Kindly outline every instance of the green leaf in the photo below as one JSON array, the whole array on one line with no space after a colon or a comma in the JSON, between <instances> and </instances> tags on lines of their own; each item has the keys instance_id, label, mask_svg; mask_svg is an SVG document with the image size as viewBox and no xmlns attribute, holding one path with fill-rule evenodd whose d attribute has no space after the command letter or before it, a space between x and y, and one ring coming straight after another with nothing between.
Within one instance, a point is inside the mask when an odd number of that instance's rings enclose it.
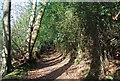
<instances>
[{"instance_id":1,"label":"green leaf","mask_svg":"<svg viewBox=\"0 0 120 81\"><path fill-rule=\"evenodd\" d=\"M109 78L106 78L112 80L114 78L110 76L107 77Z\"/></svg>"},{"instance_id":2,"label":"green leaf","mask_svg":"<svg viewBox=\"0 0 120 81\"><path fill-rule=\"evenodd\" d=\"M111 16L111 13L107 13L107 16Z\"/></svg>"}]
</instances>

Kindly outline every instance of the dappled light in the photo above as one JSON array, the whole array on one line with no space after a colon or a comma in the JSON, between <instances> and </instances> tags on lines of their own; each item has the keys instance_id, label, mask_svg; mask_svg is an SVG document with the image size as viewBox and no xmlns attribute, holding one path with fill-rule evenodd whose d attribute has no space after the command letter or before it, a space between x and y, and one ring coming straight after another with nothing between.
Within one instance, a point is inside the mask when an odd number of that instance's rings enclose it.
<instances>
[{"instance_id":1,"label":"dappled light","mask_svg":"<svg viewBox=\"0 0 120 81\"><path fill-rule=\"evenodd\" d=\"M10 1L4 0L4 4L0 4L4 8L0 10L0 12L3 12L3 16L0 15L0 42L3 42L0 46L0 52L1 56L0 60L1 66L0 71L1 69L1 75L0 80L5 81L63 81L120 81L120 21L120 12L119 8L120 2L93 2L89 3L83 2L47 2L46 0L43 2L39 2L36 0L31 0L24 3L24 5L17 4L18 11L13 9L14 4L11 4L11 0ZM13 14L13 11L20 14Z\"/></svg>"}]
</instances>

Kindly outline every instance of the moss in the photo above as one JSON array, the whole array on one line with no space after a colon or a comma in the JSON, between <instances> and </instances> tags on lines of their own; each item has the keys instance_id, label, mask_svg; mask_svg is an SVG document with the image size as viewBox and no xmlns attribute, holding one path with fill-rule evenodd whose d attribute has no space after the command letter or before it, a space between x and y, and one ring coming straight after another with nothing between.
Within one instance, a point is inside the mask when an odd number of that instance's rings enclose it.
<instances>
[{"instance_id":1,"label":"moss","mask_svg":"<svg viewBox=\"0 0 120 81\"><path fill-rule=\"evenodd\" d=\"M21 67L16 67L18 68L14 69L14 71L8 74L4 77L3 76L3 81L6 80L12 80L12 81L16 79L21 79L26 78L24 77L28 75L27 71L30 69L28 66L19 66Z\"/></svg>"},{"instance_id":2,"label":"moss","mask_svg":"<svg viewBox=\"0 0 120 81\"><path fill-rule=\"evenodd\" d=\"M24 78L24 76L18 75L8 75L3 78L4 79L20 79Z\"/></svg>"},{"instance_id":3,"label":"moss","mask_svg":"<svg viewBox=\"0 0 120 81\"><path fill-rule=\"evenodd\" d=\"M24 76L27 76L29 74L26 72L21 72L20 74Z\"/></svg>"},{"instance_id":4,"label":"moss","mask_svg":"<svg viewBox=\"0 0 120 81\"><path fill-rule=\"evenodd\" d=\"M14 72L9 73L7 76L19 74L21 72L17 71L12 71Z\"/></svg>"},{"instance_id":5,"label":"moss","mask_svg":"<svg viewBox=\"0 0 120 81\"><path fill-rule=\"evenodd\" d=\"M28 75L27 71L21 70L22 69L18 70L20 69L15 69L14 71L6 75L3 79L21 79Z\"/></svg>"},{"instance_id":6,"label":"moss","mask_svg":"<svg viewBox=\"0 0 120 81\"><path fill-rule=\"evenodd\" d=\"M35 63L32 64L26 63L23 64L15 68L14 71L8 74L4 77L3 76L3 80L1 81L7 81L5 80L12 81L16 81L16 79L19 80L24 79L28 74L28 72L26 71L31 70L34 68L35 68Z\"/></svg>"}]
</instances>

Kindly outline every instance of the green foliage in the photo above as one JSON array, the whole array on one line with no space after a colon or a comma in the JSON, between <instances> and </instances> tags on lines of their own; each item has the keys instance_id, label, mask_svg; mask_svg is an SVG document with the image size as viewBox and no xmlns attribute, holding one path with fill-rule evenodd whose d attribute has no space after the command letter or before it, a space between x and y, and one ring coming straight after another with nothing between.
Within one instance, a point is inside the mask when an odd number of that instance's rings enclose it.
<instances>
[{"instance_id":1,"label":"green foliage","mask_svg":"<svg viewBox=\"0 0 120 81\"><path fill-rule=\"evenodd\" d=\"M117 80L118 80L120 75L120 71L119 70L115 72L114 75L114 79Z\"/></svg>"},{"instance_id":2,"label":"green foliage","mask_svg":"<svg viewBox=\"0 0 120 81\"><path fill-rule=\"evenodd\" d=\"M27 34L27 32L26 32L28 27L29 19L29 12L26 12L26 14L25 12L21 18L18 18L18 20L17 24L13 26L12 31L12 38L19 46L20 44L20 48L22 44L23 46L25 44L24 41L24 40Z\"/></svg>"},{"instance_id":3,"label":"green foliage","mask_svg":"<svg viewBox=\"0 0 120 81\"><path fill-rule=\"evenodd\" d=\"M58 50L69 50L81 48L83 50L88 47L91 40L90 36L96 35L94 34L97 33L101 36L105 33L106 33L105 30L109 31L113 30L113 33L110 34L112 34L118 33L119 26L118 28L119 23L110 23L114 20L112 20L112 16L117 9L119 8L118 3L48 3L45 13L43 17L41 26L39 34L37 40L36 46L42 45L44 46L48 46L54 44ZM99 41L103 41L104 38L99 38L101 39L103 39ZM103 34L100 32L104 32ZM111 7L112 4L112 9ZM112 39L114 38L109 38Z\"/></svg>"},{"instance_id":4,"label":"green foliage","mask_svg":"<svg viewBox=\"0 0 120 81\"><path fill-rule=\"evenodd\" d=\"M54 44L57 48L61 48L58 50L62 49L60 50L71 50L78 44L76 43L80 41L75 39L78 38L76 37L80 38L81 32L80 33L81 29L81 27L80 29L81 24L79 20L78 16L74 16L75 10L77 10L73 7L69 7L74 4L72 3L49 3L49 4L46 9L45 14L44 14L41 26L39 35L38 36L37 41L38 41L36 45L40 42L40 44L45 46ZM79 33L79 35L76 34Z\"/></svg>"},{"instance_id":5,"label":"green foliage","mask_svg":"<svg viewBox=\"0 0 120 81\"><path fill-rule=\"evenodd\" d=\"M53 3L48 3L44 15L42 19L41 26L38 35L35 45L35 47L46 46L53 46L60 51L64 52L68 51L68 52L73 50L78 51L79 49L82 51L90 50L92 49L91 47L93 44L93 40L97 35L98 39L95 39L98 41L98 45L100 49L101 52L106 53L103 51L107 51L107 55L109 55L111 51L111 49L113 49L111 45L115 44L117 45L118 44L118 40L114 37L117 36L118 38L120 34L119 30L120 30L119 24L120 26L120 23L116 21L113 20L112 17L113 16L118 12L119 8L120 8L119 3L67 3L68 2L64 3L51 2ZM22 17L18 19L17 27L15 28L13 28L13 34L12 32L13 38L13 39L20 47L24 47L25 43L24 40L26 36L26 30L28 26L29 18L29 11L28 13L26 12ZM37 17L37 13L43 5L40 3L38 3L36 15ZM15 44L13 47L15 48ZM18 31L19 29L19 33Z\"/></svg>"}]
</instances>

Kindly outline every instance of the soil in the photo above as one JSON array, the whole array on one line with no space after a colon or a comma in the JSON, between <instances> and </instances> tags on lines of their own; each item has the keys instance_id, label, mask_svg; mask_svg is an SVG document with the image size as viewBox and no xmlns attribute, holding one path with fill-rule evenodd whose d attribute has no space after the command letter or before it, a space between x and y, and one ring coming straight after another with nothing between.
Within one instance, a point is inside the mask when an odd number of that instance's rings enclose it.
<instances>
[{"instance_id":1,"label":"soil","mask_svg":"<svg viewBox=\"0 0 120 81\"><path fill-rule=\"evenodd\" d=\"M68 81L66 80L71 81L69 80L73 81L75 80L76 81L84 81L84 80L87 76L90 70L91 59L89 54L88 53L86 57L85 54L81 57L77 56L77 58L79 61L79 62L75 59L71 58L71 56L69 53L65 58L61 53L57 52L56 52L52 54L46 54L42 55L42 59L39 59L37 63L37 68L30 71L28 71L28 76L25 78L30 79L35 81L37 81L35 80L40 81L40 79L44 79L44 80L48 81L48 79L51 79L51 81L59 81L57 80L64 81ZM108 67L112 67L107 71L105 72L109 72L107 73L109 74L103 75L98 76L102 79L102 78L106 79L110 77L112 80L113 78L112 74L113 75L117 69L116 70L116 65L112 62L110 62ZM75 64L76 63L78 64Z\"/></svg>"},{"instance_id":2,"label":"soil","mask_svg":"<svg viewBox=\"0 0 120 81\"><path fill-rule=\"evenodd\" d=\"M57 79L55 80L62 79L77 79L84 78L86 77L88 73L90 68L90 64L91 60L89 59L85 59L80 62L81 63L77 65L72 63L76 60L71 59L71 56L69 55L65 57L61 54L57 52L53 53L55 54L45 55L43 55L42 58L44 59L40 59L38 63L37 64L37 68L31 71L28 71L28 75L27 79L55 79L53 80Z\"/></svg>"}]
</instances>

